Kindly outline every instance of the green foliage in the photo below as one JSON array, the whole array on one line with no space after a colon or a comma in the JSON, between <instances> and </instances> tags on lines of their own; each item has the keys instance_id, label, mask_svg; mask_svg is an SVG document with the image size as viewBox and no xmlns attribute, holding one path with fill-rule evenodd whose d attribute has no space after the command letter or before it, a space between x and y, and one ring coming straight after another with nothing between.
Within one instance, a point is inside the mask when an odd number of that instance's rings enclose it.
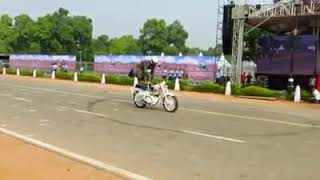
<instances>
[{"instance_id":1,"label":"green foliage","mask_svg":"<svg viewBox=\"0 0 320 180\"><path fill-rule=\"evenodd\" d=\"M78 79L79 81L94 82L101 82L101 75L94 72L85 72L78 74Z\"/></svg>"},{"instance_id":2,"label":"green foliage","mask_svg":"<svg viewBox=\"0 0 320 180\"><path fill-rule=\"evenodd\" d=\"M115 38L110 41L110 48L109 53L112 54L122 55L126 54L135 55L141 55L142 53L139 45L137 40L131 36L123 36L119 38Z\"/></svg>"},{"instance_id":3,"label":"green foliage","mask_svg":"<svg viewBox=\"0 0 320 180\"><path fill-rule=\"evenodd\" d=\"M311 93L310 92L306 90L302 90L301 93L301 99L304 101L310 101L311 95Z\"/></svg>"},{"instance_id":4,"label":"green foliage","mask_svg":"<svg viewBox=\"0 0 320 180\"><path fill-rule=\"evenodd\" d=\"M134 79L126 76L117 76L109 75L106 77L107 83L122 85L133 85L134 81Z\"/></svg>"},{"instance_id":5,"label":"green foliage","mask_svg":"<svg viewBox=\"0 0 320 180\"><path fill-rule=\"evenodd\" d=\"M57 80L58 79L73 80L74 76L74 73L72 72L56 72L55 77L56 75Z\"/></svg>"},{"instance_id":6,"label":"green foliage","mask_svg":"<svg viewBox=\"0 0 320 180\"><path fill-rule=\"evenodd\" d=\"M164 48L163 51L166 55L170 55L175 56L179 54L180 53L178 48L174 46L171 46Z\"/></svg>"},{"instance_id":7,"label":"green foliage","mask_svg":"<svg viewBox=\"0 0 320 180\"><path fill-rule=\"evenodd\" d=\"M168 34L167 41L169 45L173 45L180 51L182 51L185 46L187 40L189 35L188 36L188 32L185 31L183 26L180 22L176 20L177 21L175 21L167 27Z\"/></svg>"},{"instance_id":8,"label":"green foliage","mask_svg":"<svg viewBox=\"0 0 320 180\"><path fill-rule=\"evenodd\" d=\"M242 89L240 84L233 83L231 86L232 91L232 95L237 95L235 96L239 95L242 95Z\"/></svg>"},{"instance_id":9,"label":"green foliage","mask_svg":"<svg viewBox=\"0 0 320 180\"><path fill-rule=\"evenodd\" d=\"M92 42L92 47L94 51L95 54L109 54L109 48L110 44L109 37L106 35L102 35L97 38L98 39L93 39Z\"/></svg>"},{"instance_id":10,"label":"green foliage","mask_svg":"<svg viewBox=\"0 0 320 180\"><path fill-rule=\"evenodd\" d=\"M221 86L217 84L211 83L213 82L210 82L206 83L201 83L197 85L195 85L192 89L192 91L201 92L206 92L219 93L221 93L219 94L224 93L224 88Z\"/></svg>"},{"instance_id":11,"label":"green foliage","mask_svg":"<svg viewBox=\"0 0 320 180\"><path fill-rule=\"evenodd\" d=\"M168 29L167 29L165 20L161 19L162 20L154 19L150 19L145 22L145 23L143 27L140 31L141 35L139 41L142 48L143 54L147 54L150 50L152 54L160 54L168 45L167 39L168 37Z\"/></svg>"},{"instance_id":12,"label":"green foliage","mask_svg":"<svg viewBox=\"0 0 320 180\"><path fill-rule=\"evenodd\" d=\"M277 91L271 90L269 89L256 86L251 86L249 87L243 88L241 91L241 95L249 96L253 96L270 97L277 97L281 94Z\"/></svg>"}]
</instances>

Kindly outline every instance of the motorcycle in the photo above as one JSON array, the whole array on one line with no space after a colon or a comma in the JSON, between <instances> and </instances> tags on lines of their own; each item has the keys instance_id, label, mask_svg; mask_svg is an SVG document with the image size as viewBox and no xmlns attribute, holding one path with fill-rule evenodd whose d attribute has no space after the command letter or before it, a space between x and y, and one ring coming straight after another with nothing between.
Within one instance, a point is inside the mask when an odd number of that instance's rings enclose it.
<instances>
[{"instance_id":1,"label":"motorcycle","mask_svg":"<svg viewBox=\"0 0 320 180\"><path fill-rule=\"evenodd\" d=\"M169 92L167 87L166 82L162 82L153 86L151 83L145 84L137 84L134 89L133 92L133 100L136 107L141 108L145 108L147 105L154 106L162 102L164 109L168 112L176 112L178 109L178 101L175 95Z\"/></svg>"}]
</instances>

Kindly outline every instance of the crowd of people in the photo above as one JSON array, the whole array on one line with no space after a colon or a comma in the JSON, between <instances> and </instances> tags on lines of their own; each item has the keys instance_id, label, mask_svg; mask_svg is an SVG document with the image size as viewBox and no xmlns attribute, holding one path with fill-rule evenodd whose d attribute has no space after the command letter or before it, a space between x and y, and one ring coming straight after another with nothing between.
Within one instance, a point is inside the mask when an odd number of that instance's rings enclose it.
<instances>
[{"instance_id":1,"label":"crowd of people","mask_svg":"<svg viewBox=\"0 0 320 180\"><path fill-rule=\"evenodd\" d=\"M60 63L55 63L51 64L50 69L52 73L54 71L55 72L59 71L66 72L68 71L68 65L66 63L62 63L58 62Z\"/></svg>"},{"instance_id":2,"label":"crowd of people","mask_svg":"<svg viewBox=\"0 0 320 180\"><path fill-rule=\"evenodd\" d=\"M162 73L162 78L166 80L174 81L177 78L181 79L187 76L186 75L186 74L184 70L180 69L174 69L170 68L169 70L167 69L162 70L161 75Z\"/></svg>"}]
</instances>

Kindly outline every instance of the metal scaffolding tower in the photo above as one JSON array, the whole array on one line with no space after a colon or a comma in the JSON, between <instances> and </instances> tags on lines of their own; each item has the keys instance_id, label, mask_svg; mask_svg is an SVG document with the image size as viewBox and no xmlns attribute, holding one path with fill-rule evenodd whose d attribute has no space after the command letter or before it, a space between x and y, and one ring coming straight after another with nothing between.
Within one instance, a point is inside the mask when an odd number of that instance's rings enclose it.
<instances>
[{"instance_id":1,"label":"metal scaffolding tower","mask_svg":"<svg viewBox=\"0 0 320 180\"><path fill-rule=\"evenodd\" d=\"M232 63L233 67L232 78L235 82L240 82L242 63L244 43L244 35L258 27L263 26L266 22L275 18L286 17L303 16L308 17L306 16L319 15L320 13L320 0L298 0L290 1L284 0L274 4L262 5L257 6L253 5L248 5L245 0L238 0L234 2L235 6L232 12L232 18L234 21L233 33L232 54ZM245 20L258 22L256 23L249 24L254 27L247 32L245 32ZM319 26L316 30L319 32Z\"/></svg>"}]
</instances>

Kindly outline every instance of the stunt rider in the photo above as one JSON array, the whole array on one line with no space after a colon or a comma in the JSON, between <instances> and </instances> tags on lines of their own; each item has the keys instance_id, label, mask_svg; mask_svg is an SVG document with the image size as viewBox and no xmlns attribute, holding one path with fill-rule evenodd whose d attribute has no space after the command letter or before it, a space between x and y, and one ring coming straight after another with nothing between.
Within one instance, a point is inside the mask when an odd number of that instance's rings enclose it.
<instances>
[{"instance_id":1,"label":"stunt rider","mask_svg":"<svg viewBox=\"0 0 320 180\"><path fill-rule=\"evenodd\" d=\"M155 69L158 63L159 62L155 59L152 58L148 60L144 60L142 61L137 65L137 69L140 71L141 75L141 80L144 81L152 81L154 76Z\"/></svg>"}]
</instances>

